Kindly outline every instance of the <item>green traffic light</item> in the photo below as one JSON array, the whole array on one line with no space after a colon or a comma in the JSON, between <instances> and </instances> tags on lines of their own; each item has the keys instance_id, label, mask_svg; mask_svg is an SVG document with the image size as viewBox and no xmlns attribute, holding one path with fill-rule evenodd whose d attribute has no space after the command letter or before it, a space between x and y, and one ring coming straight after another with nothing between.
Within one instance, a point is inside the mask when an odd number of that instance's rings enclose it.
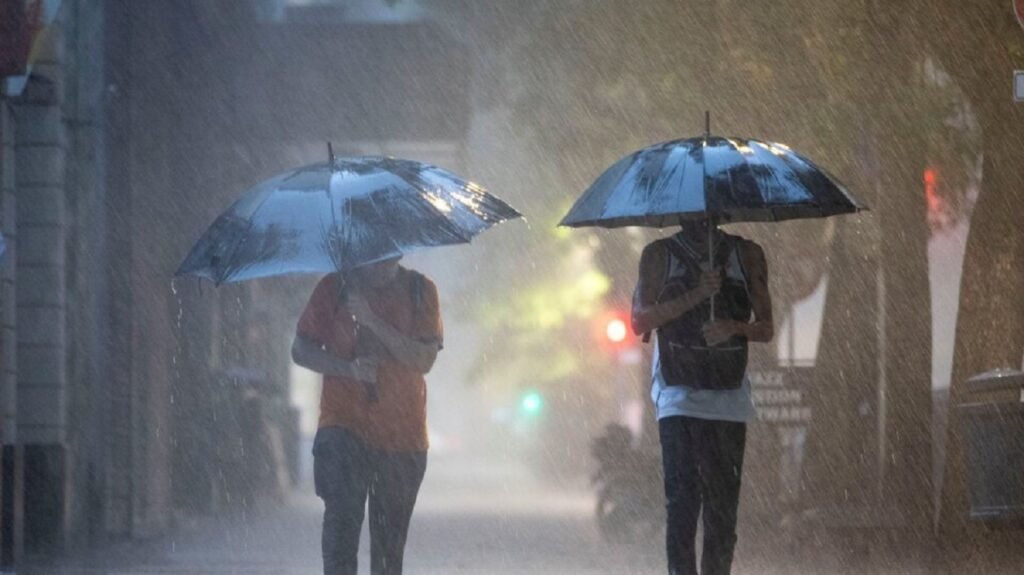
<instances>
[{"instance_id":1,"label":"green traffic light","mask_svg":"<svg viewBox=\"0 0 1024 575\"><path fill-rule=\"evenodd\" d=\"M530 392L523 396L521 402L521 406L524 412L531 414L535 414L539 412L543 405L543 400L539 393L535 392Z\"/></svg>"}]
</instances>

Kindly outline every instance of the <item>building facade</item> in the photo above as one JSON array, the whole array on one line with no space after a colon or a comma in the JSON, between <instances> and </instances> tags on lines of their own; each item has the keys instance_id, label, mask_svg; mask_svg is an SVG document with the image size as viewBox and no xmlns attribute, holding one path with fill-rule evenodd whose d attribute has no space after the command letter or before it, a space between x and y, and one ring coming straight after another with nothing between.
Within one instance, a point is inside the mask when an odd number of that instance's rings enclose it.
<instances>
[{"instance_id":1,"label":"building facade","mask_svg":"<svg viewBox=\"0 0 1024 575\"><path fill-rule=\"evenodd\" d=\"M171 528L182 514L209 513L274 498L251 477L280 478L280 453L244 460L254 468L231 472L239 450L258 448L257 435L275 428L279 443L293 437L294 413L289 409L287 340L310 280L283 280L215 288L173 278L174 271L204 227L242 191L277 170L321 160L329 140L342 153L414 153L458 168L463 161L468 94L466 73L447 69L461 57L457 44L414 11L400 18L375 19L372 9L354 12L245 0L212 3L199 1L68 0L52 3L54 20L37 33L25 85L7 84L0 103L0 228L9 247L0 264L0 416L2 420L2 562L11 571L27 557L60 553L121 538L153 535ZM34 2L3 2L5 10L34 6ZM407 94L384 102L379 94Z\"/></svg>"}]
</instances>

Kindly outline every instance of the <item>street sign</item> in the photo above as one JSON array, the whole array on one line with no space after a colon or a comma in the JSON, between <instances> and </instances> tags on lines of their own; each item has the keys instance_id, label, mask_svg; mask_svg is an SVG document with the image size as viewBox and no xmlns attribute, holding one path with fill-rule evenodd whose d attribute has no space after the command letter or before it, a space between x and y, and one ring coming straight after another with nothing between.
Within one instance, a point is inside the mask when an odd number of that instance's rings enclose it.
<instances>
[{"instance_id":1,"label":"street sign","mask_svg":"<svg viewBox=\"0 0 1024 575\"><path fill-rule=\"evenodd\" d=\"M1024 101L1024 70L1016 70L1014 73L1014 101L1019 102Z\"/></svg>"}]
</instances>

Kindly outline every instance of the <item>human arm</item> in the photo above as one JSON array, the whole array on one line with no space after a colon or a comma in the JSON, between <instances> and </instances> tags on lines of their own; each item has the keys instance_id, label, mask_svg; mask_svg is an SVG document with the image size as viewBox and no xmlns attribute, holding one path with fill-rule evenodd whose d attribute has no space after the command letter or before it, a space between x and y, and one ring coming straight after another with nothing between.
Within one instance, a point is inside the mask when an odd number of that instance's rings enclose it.
<instances>
[{"instance_id":1,"label":"human arm","mask_svg":"<svg viewBox=\"0 0 1024 575\"><path fill-rule=\"evenodd\" d=\"M337 279L336 275L327 275L318 283L308 301L296 327L296 336L293 342L291 353L294 362L313 371L326 375L345 377L368 383L376 383L377 359L368 357L347 360L328 350L324 342L334 341L335 336L340 333L336 315L338 294Z\"/></svg>"},{"instance_id":2,"label":"human arm","mask_svg":"<svg viewBox=\"0 0 1024 575\"><path fill-rule=\"evenodd\" d=\"M668 264L668 253L664 247L658 243L652 243L645 248L641 256L638 282L634 292L631 318L633 331L637 335L655 330L703 302L717 292L721 285L721 273L717 270L704 271L699 283L695 288L676 297L665 301L657 300L664 285Z\"/></svg>"},{"instance_id":3,"label":"human arm","mask_svg":"<svg viewBox=\"0 0 1024 575\"><path fill-rule=\"evenodd\" d=\"M432 369L441 348L440 337L419 338L404 334L375 313L370 306L364 295L357 292L353 292L348 295L347 307L361 327L371 331L396 361L421 373L426 374ZM428 313L436 315L438 307L436 289L430 283L430 289L423 294L424 306Z\"/></svg>"},{"instance_id":4,"label":"human arm","mask_svg":"<svg viewBox=\"0 0 1024 575\"><path fill-rule=\"evenodd\" d=\"M350 361L341 358L327 351L318 343L308 336L299 332L294 339L291 351L292 359L296 364L318 373L326 375L350 378L366 383L376 383L378 360L369 357L359 358Z\"/></svg>"},{"instance_id":5,"label":"human arm","mask_svg":"<svg viewBox=\"0 0 1024 575\"><path fill-rule=\"evenodd\" d=\"M747 282L753 314L753 321L747 322L728 320L718 320L705 324L703 331L706 342L710 345L720 344L736 334L754 342L770 342L774 335L774 327L771 301L767 278L768 274L766 259L762 248L754 242L746 242L744 246L741 255L747 278Z\"/></svg>"}]
</instances>

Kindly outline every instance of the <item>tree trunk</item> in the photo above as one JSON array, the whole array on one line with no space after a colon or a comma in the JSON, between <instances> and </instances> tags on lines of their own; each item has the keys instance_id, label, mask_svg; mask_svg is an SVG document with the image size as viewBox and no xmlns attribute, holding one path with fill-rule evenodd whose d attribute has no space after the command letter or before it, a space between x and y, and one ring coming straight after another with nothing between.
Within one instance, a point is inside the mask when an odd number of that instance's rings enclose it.
<instances>
[{"instance_id":1,"label":"tree trunk","mask_svg":"<svg viewBox=\"0 0 1024 575\"><path fill-rule=\"evenodd\" d=\"M978 373L1001 367L1020 368L1024 346L1024 236L1020 229L1020 218L1024 211L1024 189L1019 166L1024 162L1024 142L1014 128L1024 125L1019 121L1007 121L1021 116L1019 112L1000 109L994 106L980 114L984 140L984 157L982 190L973 214L967 244L963 269L949 405L951 410L947 435L944 480L940 505L939 528L953 537L963 529L967 513L966 471L961 433L956 424L956 409L964 397L966 380Z\"/></svg>"},{"instance_id":2,"label":"tree trunk","mask_svg":"<svg viewBox=\"0 0 1024 575\"><path fill-rule=\"evenodd\" d=\"M1012 70L1023 67L1024 32L1015 20L1011 2L996 0L974 3L946 0L928 4L927 23L936 41L930 45L970 101L978 115L982 131L984 156L982 188L972 217L963 267L949 406L950 412L938 522L939 529L949 542L963 541L968 509L963 443L956 419L956 407L963 399L965 381L975 374L999 367L1020 367L1024 345L1024 241L1019 222L1024 209L1024 189L1020 167L1024 158L1024 138L1019 131L1024 124L1024 109L1011 101Z\"/></svg>"}]
</instances>

